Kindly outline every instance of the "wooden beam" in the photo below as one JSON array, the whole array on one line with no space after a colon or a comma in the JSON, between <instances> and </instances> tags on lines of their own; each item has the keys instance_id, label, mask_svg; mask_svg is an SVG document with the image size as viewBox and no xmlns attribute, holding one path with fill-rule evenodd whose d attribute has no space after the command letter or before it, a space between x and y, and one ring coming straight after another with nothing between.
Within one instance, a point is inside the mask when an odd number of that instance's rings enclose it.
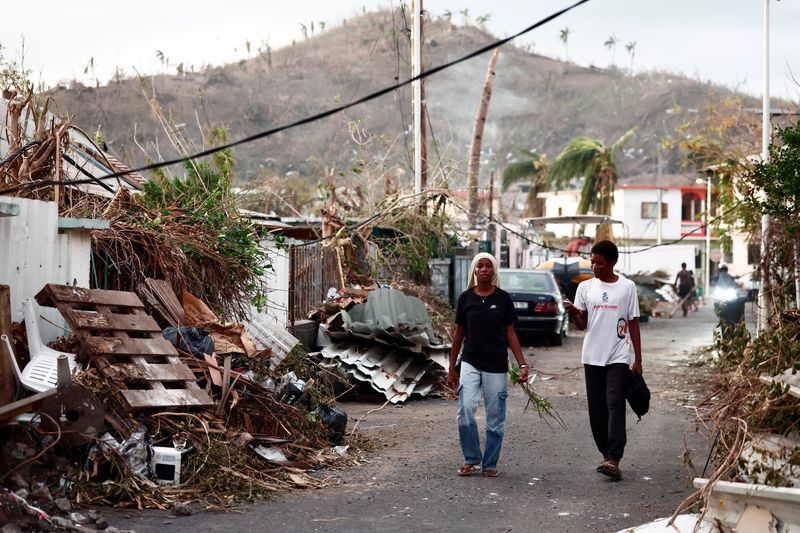
<instances>
[{"instance_id":1,"label":"wooden beam","mask_svg":"<svg viewBox=\"0 0 800 533\"><path fill-rule=\"evenodd\" d=\"M9 356L13 356L13 354L6 354L6 350L4 343L0 343L0 405L5 405L14 401L16 389L16 381L12 365ZM10 300L10 287L6 285L0 285L0 334L11 335L11 326L12 320Z\"/></svg>"}]
</instances>

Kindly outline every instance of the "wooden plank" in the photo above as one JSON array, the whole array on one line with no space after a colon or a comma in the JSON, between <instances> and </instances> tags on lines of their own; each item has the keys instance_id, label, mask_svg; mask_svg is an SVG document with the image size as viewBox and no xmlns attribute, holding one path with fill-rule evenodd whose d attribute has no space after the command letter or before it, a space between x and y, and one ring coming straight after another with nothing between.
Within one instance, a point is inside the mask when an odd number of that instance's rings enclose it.
<instances>
[{"instance_id":1,"label":"wooden plank","mask_svg":"<svg viewBox=\"0 0 800 533\"><path fill-rule=\"evenodd\" d=\"M118 379L128 383L134 382L149 381L169 382L170 381L195 381L196 377L190 368L184 364L158 364L148 363L144 365L125 363L121 364L117 363L110 366L105 372L106 376L112 379Z\"/></svg>"},{"instance_id":2,"label":"wooden plank","mask_svg":"<svg viewBox=\"0 0 800 533\"><path fill-rule=\"evenodd\" d=\"M0 407L0 426L4 425L20 414L31 412L40 408L45 399L56 394L59 390L55 388L30 396L4 406Z\"/></svg>"},{"instance_id":3,"label":"wooden plank","mask_svg":"<svg viewBox=\"0 0 800 533\"><path fill-rule=\"evenodd\" d=\"M0 334L11 335L12 316L10 298L10 287L7 285L0 285Z\"/></svg>"},{"instance_id":4,"label":"wooden plank","mask_svg":"<svg viewBox=\"0 0 800 533\"><path fill-rule=\"evenodd\" d=\"M202 407L213 406L213 401L209 395L203 390L192 390L167 389L158 391L150 390L124 390L120 391L123 398L131 409L154 408L171 408L187 406L195 406Z\"/></svg>"},{"instance_id":5,"label":"wooden plank","mask_svg":"<svg viewBox=\"0 0 800 533\"><path fill-rule=\"evenodd\" d=\"M76 304L101 305L134 308L143 308L143 304L135 293L127 292L85 288L54 284L47 284L35 297L37 302L43 306L54 307L57 302Z\"/></svg>"},{"instance_id":6,"label":"wooden plank","mask_svg":"<svg viewBox=\"0 0 800 533\"><path fill-rule=\"evenodd\" d=\"M63 311L62 314L73 330L82 329L121 332L132 332L161 333L160 327L151 316L145 314L141 315L135 314L123 314L108 312L98 312L82 311L72 309Z\"/></svg>"},{"instance_id":7,"label":"wooden plank","mask_svg":"<svg viewBox=\"0 0 800 533\"><path fill-rule=\"evenodd\" d=\"M16 381L11 361L8 356L14 354L5 354L5 343L0 342L0 405L8 404L14 401L16 389ZM11 322L10 287L7 285L0 285L0 334L11 335Z\"/></svg>"},{"instance_id":8,"label":"wooden plank","mask_svg":"<svg viewBox=\"0 0 800 533\"><path fill-rule=\"evenodd\" d=\"M147 356L151 355L178 356L178 351L169 341L162 337L144 338L146 339L130 338L124 339L116 337L107 337L87 336L82 339L82 346L92 354L105 354L119 356Z\"/></svg>"}]
</instances>

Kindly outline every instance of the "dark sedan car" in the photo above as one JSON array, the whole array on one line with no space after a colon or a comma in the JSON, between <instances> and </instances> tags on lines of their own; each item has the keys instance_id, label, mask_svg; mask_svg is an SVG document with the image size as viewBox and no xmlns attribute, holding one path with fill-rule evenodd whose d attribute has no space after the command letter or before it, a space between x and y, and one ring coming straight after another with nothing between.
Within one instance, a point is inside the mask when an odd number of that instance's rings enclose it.
<instances>
[{"instance_id":1,"label":"dark sedan car","mask_svg":"<svg viewBox=\"0 0 800 533\"><path fill-rule=\"evenodd\" d=\"M501 269L499 273L501 281L501 287L510 294L518 318L516 329L521 338L526 334L533 334L537 336L546 336L553 345L561 345L567 330L567 319L560 291L552 273L544 270Z\"/></svg>"}]
</instances>

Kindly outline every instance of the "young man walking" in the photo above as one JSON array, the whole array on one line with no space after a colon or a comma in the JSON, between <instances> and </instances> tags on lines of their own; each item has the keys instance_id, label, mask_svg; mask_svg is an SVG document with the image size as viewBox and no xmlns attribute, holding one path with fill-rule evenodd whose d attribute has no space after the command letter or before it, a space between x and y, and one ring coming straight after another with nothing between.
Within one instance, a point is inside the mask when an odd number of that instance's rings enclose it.
<instances>
[{"instance_id":1,"label":"young man walking","mask_svg":"<svg viewBox=\"0 0 800 533\"><path fill-rule=\"evenodd\" d=\"M626 391L629 380L629 371L642 374L642 361L640 335L638 320L639 310L636 288L633 282L616 274L613 269L618 259L618 250L614 243L606 240L596 243L591 250L591 261L594 278L582 282L578 287L574 304L565 299L564 305L572 317L577 328L586 331L582 352L591 431L598 449L603 456L603 462L597 467L597 471L616 480L621 478L619 463L623 456L626 443ZM630 358L632 346L634 358Z\"/></svg>"}]
</instances>

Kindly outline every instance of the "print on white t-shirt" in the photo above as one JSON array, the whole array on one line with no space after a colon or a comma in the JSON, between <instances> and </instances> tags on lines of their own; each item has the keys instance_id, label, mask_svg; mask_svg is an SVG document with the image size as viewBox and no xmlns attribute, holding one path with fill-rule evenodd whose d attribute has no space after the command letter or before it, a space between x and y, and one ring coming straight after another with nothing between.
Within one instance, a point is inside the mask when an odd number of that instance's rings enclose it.
<instances>
[{"instance_id":1,"label":"print on white t-shirt","mask_svg":"<svg viewBox=\"0 0 800 533\"><path fill-rule=\"evenodd\" d=\"M595 278L584 281L578 287L575 299L575 306L579 309L587 311L587 327L582 352L582 364L605 366L616 363L631 364L631 344L629 332L629 320L639 317L638 299L635 284L626 278L620 276L615 283L607 283Z\"/></svg>"}]
</instances>

